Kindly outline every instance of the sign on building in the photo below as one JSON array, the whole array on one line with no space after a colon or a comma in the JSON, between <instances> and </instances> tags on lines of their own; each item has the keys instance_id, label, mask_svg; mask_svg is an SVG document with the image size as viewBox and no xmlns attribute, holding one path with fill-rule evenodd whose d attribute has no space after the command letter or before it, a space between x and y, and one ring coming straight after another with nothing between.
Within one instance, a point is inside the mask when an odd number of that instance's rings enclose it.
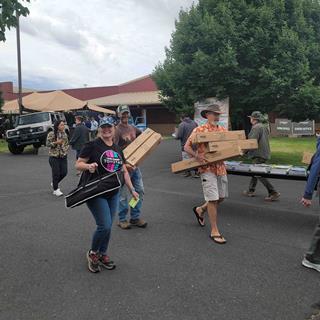
<instances>
[{"instance_id":1,"label":"sign on building","mask_svg":"<svg viewBox=\"0 0 320 320\"><path fill-rule=\"evenodd\" d=\"M220 115L220 120L218 124L221 126L225 127L227 130L229 127L229 98L227 98L223 100L219 100L215 98L207 98L207 99L195 103L194 105L195 111L194 118L195 122L199 125L202 125L206 123L206 119L201 116L200 112L206 108L209 105L213 103L219 105L223 114Z\"/></svg>"}]
</instances>

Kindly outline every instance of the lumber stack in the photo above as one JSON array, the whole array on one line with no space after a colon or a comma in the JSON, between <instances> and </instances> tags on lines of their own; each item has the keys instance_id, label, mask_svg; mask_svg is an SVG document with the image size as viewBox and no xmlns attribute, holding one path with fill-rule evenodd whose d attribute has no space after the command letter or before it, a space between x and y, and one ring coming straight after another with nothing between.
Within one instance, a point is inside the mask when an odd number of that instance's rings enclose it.
<instances>
[{"instance_id":1,"label":"lumber stack","mask_svg":"<svg viewBox=\"0 0 320 320\"><path fill-rule=\"evenodd\" d=\"M246 139L245 132L242 130L235 131L215 132L207 132L195 134L192 140L194 144L204 143L206 149L205 154L206 164L210 164L218 161L222 161L228 159L241 155L242 155L245 150L256 149L258 148L258 144L256 139ZM190 159L177 162L171 165L171 169L173 173L178 173L187 170L193 169L204 165L204 163L199 162L194 158L190 158Z\"/></svg>"},{"instance_id":2,"label":"lumber stack","mask_svg":"<svg viewBox=\"0 0 320 320\"><path fill-rule=\"evenodd\" d=\"M133 166L137 166L141 164L144 160L151 152L155 150L162 140L162 136L158 133L149 128L148 128L140 134L136 139L123 150L124 155L127 163Z\"/></svg>"}]
</instances>

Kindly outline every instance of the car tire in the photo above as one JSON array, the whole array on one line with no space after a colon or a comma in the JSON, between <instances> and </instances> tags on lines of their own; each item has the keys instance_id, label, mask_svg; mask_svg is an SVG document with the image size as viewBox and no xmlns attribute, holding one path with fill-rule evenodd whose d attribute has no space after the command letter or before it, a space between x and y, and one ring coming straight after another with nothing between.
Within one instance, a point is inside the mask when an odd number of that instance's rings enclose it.
<instances>
[{"instance_id":1,"label":"car tire","mask_svg":"<svg viewBox=\"0 0 320 320\"><path fill-rule=\"evenodd\" d=\"M17 154L21 154L24 150L24 146L17 146L16 144L12 143L8 143L8 148L11 153L17 155Z\"/></svg>"}]
</instances>

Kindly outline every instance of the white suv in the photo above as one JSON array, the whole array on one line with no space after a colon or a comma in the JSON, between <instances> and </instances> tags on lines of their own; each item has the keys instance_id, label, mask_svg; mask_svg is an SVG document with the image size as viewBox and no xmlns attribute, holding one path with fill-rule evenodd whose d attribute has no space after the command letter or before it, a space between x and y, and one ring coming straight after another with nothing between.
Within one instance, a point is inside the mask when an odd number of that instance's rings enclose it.
<instances>
[{"instance_id":1,"label":"white suv","mask_svg":"<svg viewBox=\"0 0 320 320\"><path fill-rule=\"evenodd\" d=\"M60 112L37 112L18 116L16 121L16 125L14 129L6 131L6 139L8 143L9 151L13 154L19 154L23 152L25 146L29 145L33 145L37 149L42 146L46 144L46 139L48 132L52 131L53 129L54 122L58 120L62 120L66 123L66 120L64 114ZM66 127L65 131L69 136L69 128L66 124Z\"/></svg>"}]
</instances>

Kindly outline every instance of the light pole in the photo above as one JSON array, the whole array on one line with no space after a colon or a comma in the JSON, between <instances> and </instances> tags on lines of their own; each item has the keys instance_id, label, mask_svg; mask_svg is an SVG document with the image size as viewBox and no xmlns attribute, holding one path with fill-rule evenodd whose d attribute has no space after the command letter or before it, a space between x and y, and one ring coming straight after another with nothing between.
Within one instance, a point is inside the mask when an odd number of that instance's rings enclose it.
<instances>
[{"instance_id":1,"label":"light pole","mask_svg":"<svg viewBox=\"0 0 320 320\"><path fill-rule=\"evenodd\" d=\"M18 89L19 87L18 95L19 113L20 114L22 114L22 87L21 68L21 57L20 38L20 33L19 14L17 10L16 13L17 25L16 29L17 47L17 53L18 71Z\"/></svg>"}]
</instances>

